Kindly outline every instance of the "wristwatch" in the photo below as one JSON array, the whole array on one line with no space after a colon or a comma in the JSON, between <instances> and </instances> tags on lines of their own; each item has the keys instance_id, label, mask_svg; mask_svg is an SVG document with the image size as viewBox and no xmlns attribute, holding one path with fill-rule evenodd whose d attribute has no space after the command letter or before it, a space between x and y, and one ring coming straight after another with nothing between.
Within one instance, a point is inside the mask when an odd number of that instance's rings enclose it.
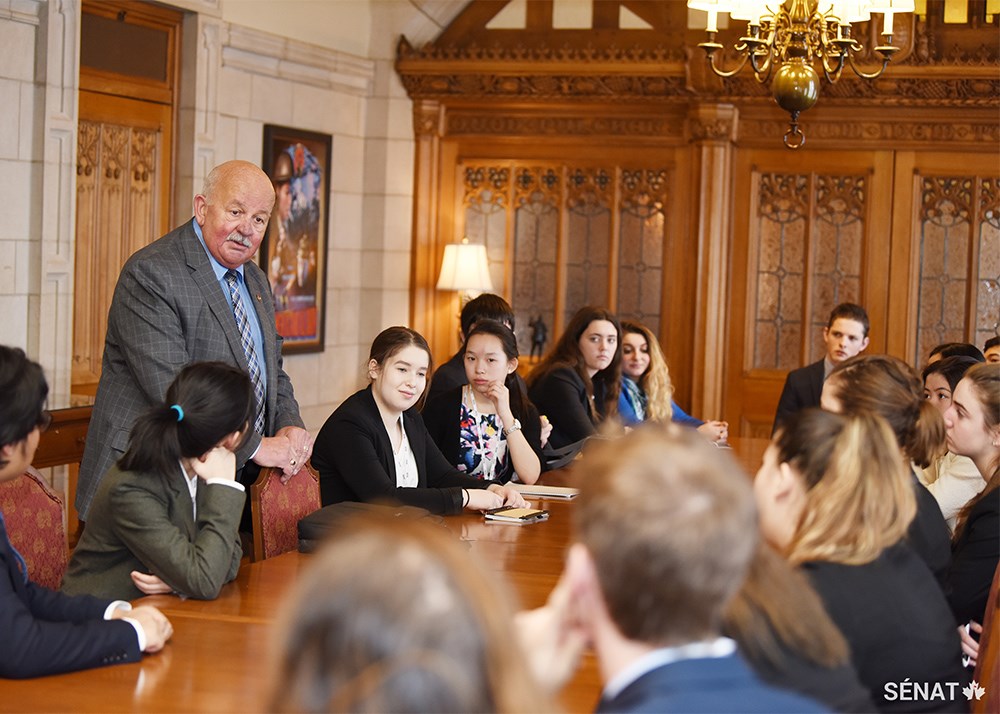
<instances>
[{"instance_id":1,"label":"wristwatch","mask_svg":"<svg viewBox=\"0 0 1000 714\"><path fill-rule=\"evenodd\" d=\"M522 426L519 420L515 418L512 424L509 428L505 427L502 430L502 432L505 437L509 437L513 433L521 430Z\"/></svg>"}]
</instances>

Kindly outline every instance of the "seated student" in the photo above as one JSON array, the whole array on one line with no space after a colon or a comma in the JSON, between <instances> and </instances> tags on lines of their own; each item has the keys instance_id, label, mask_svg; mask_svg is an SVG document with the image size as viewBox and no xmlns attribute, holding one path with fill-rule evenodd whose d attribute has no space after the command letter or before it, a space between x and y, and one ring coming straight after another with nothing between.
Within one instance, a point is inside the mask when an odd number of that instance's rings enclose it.
<instances>
[{"instance_id":1,"label":"seated student","mask_svg":"<svg viewBox=\"0 0 1000 714\"><path fill-rule=\"evenodd\" d=\"M517 374L518 356L516 337L507 326L491 320L481 320L469 331L464 348L465 364L468 383L439 394L425 405L421 415L432 438L447 460L461 472L489 481L504 483L516 475L521 483L534 484L541 471L540 421L537 411L528 400Z\"/></svg>"},{"instance_id":2,"label":"seated student","mask_svg":"<svg viewBox=\"0 0 1000 714\"><path fill-rule=\"evenodd\" d=\"M618 405L618 413L623 425L632 426L647 420L670 421L695 428L711 441L725 443L728 437L728 424L723 421L706 422L686 414L672 399L673 389L666 360L656 338L646 326L636 322L622 321L622 382Z\"/></svg>"},{"instance_id":3,"label":"seated student","mask_svg":"<svg viewBox=\"0 0 1000 714\"><path fill-rule=\"evenodd\" d=\"M822 331L825 352L824 357L816 362L789 372L781 393L772 430L772 434L786 420L802 409L819 406L824 382L836 365L864 351L869 343L870 322L866 310L861 306L851 303L840 303L830 312L827 326Z\"/></svg>"},{"instance_id":4,"label":"seated student","mask_svg":"<svg viewBox=\"0 0 1000 714\"><path fill-rule=\"evenodd\" d=\"M131 599L147 594L175 592L183 596L201 599L215 599L223 585L237 575L242 552L238 530L246 496L243 485L236 481L236 452L246 437L255 404L252 383L245 372L222 362L198 362L184 368L169 386L163 403L146 411L134 425L126 453L103 478L90 508L87 524L72 557L61 589L65 592Z\"/></svg>"},{"instance_id":5,"label":"seated student","mask_svg":"<svg viewBox=\"0 0 1000 714\"><path fill-rule=\"evenodd\" d=\"M554 427L548 442L557 449L579 441L593 434L601 421L617 413L621 366L620 328L617 318L605 309L588 306L577 311L553 348L534 369L528 379L529 397L539 410L547 416Z\"/></svg>"},{"instance_id":6,"label":"seated student","mask_svg":"<svg viewBox=\"0 0 1000 714\"><path fill-rule=\"evenodd\" d=\"M959 512L954 538L952 566L949 575L948 598L956 618L961 625L974 621L972 630L980 632L993 575L1000 560L1000 364L982 364L970 368L956 387L952 404L946 413L945 420L949 448L956 453L969 457L977 466L986 487Z\"/></svg>"},{"instance_id":7,"label":"seated student","mask_svg":"<svg viewBox=\"0 0 1000 714\"><path fill-rule=\"evenodd\" d=\"M869 712L874 710L870 694L860 681L851 661L849 648L841 632L829 617L819 597L803 574L794 569L767 543L760 543L757 548L744 582L726 608L723 631L736 641L740 652L761 679L777 687L791 690L822 703L837 712Z\"/></svg>"},{"instance_id":8,"label":"seated student","mask_svg":"<svg viewBox=\"0 0 1000 714\"><path fill-rule=\"evenodd\" d=\"M993 336L984 343L983 352L985 361L991 363L1000 363L1000 336Z\"/></svg>"},{"instance_id":9,"label":"seated student","mask_svg":"<svg viewBox=\"0 0 1000 714\"><path fill-rule=\"evenodd\" d=\"M857 356L840 364L832 371L824 384L821 399L823 410L851 415L867 410L879 415L890 425L897 439L898 457L909 469L909 480L917 498L917 513L910 526L907 537L914 550L925 561L943 588L951 560L950 533L937 501L921 483L914 472L914 468L925 468L935 455L943 451L945 442L944 424L940 414L924 397L920 379L911 367L897 358L886 355Z\"/></svg>"},{"instance_id":10,"label":"seated student","mask_svg":"<svg viewBox=\"0 0 1000 714\"><path fill-rule=\"evenodd\" d=\"M960 641L945 597L929 570L905 540L907 529L917 510L916 500L890 426L870 410L843 415L811 409L784 423L766 451L754 483L764 536L793 565L801 567L849 644L854 666L880 711L963 711L961 690L946 684L964 682ZM943 699L916 701L899 695L899 685L908 680L944 692Z\"/></svg>"},{"instance_id":11,"label":"seated student","mask_svg":"<svg viewBox=\"0 0 1000 714\"><path fill-rule=\"evenodd\" d=\"M346 399L326 421L315 441L311 462L320 474L321 499L324 505L345 501L395 502L424 508L436 514L455 514L463 509L486 510L506 505L523 506L525 502L519 493L511 487L461 474L447 461L431 438L416 407L424 392L431 369L430 349L422 336L409 328L396 326L382 331L373 341L368 364L369 386Z\"/></svg>"},{"instance_id":12,"label":"seated student","mask_svg":"<svg viewBox=\"0 0 1000 714\"><path fill-rule=\"evenodd\" d=\"M510 630L512 597L495 573L486 574L448 533L423 523L367 517L352 521L316 555L286 603L279 624L279 650L269 710L283 712L517 712L551 711L551 705L533 678Z\"/></svg>"},{"instance_id":13,"label":"seated student","mask_svg":"<svg viewBox=\"0 0 1000 714\"><path fill-rule=\"evenodd\" d=\"M133 608L126 602L84 596L70 597L35 584L29 579L26 562L9 541L3 518L0 513L0 642L0 678L26 678L55 674L105 665L139 661L143 652L158 652L172 635L172 627L168 619L155 608L147 606ZM44 410L48 389L41 367L28 359L21 349L0 346L0 482L21 477L34 457L41 431L48 424L48 414Z\"/></svg>"},{"instance_id":14,"label":"seated student","mask_svg":"<svg viewBox=\"0 0 1000 714\"><path fill-rule=\"evenodd\" d=\"M927 364L930 365L944 358L958 356L962 356L971 358L978 362L982 362L986 359L983 354L976 346L969 343L953 342L939 344L932 348L929 354Z\"/></svg>"},{"instance_id":15,"label":"seated student","mask_svg":"<svg viewBox=\"0 0 1000 714\"><path fill-rule=\"evenodd\" d=\"M957 515L964 505L981 491L985 484L979 471L969 458L947 450L935 457L928 467L917 470L917 476L937 500L950 530L954 531ZM963 356L954 356L935 361L927 366L922 373L925 396L943 416L952 403L952 394L959 381L968 369L979 362L972 358Z\"/></svg>"},{"instance_id":16,"label":"seated student","mask_svg":"<svg viewBox=\"0 0 1000 714\"><path fill-rule=\"evenodd\" d=\"M501 323L514 332L515 326L515 317L511 306L500 296L489 293L484 293L470 300L462 309L460 315L460 335L463 345L450 359L435 370L427 391L427 399L430 400L457 387L468 383L466 374L464 345L473 327L482 320L491 320Z\"/></svg>"},{"instance_id":17,"label":"seated student","mask_svg":"<svg viewBox=\"0 0 1000 714\"><path fill-rule=\"evenodd\" d=\"M518 631L530 641L551 643L529 650L532 666L543 684L556 684L573 672L569 655L586 640L595 652L604 689L597 712L805 712L822 710L813 701L763 684L738 654L735 642L719 635L724 608L741 584L758 541L756 515L749 481L729 456L689 430L669 425L645 425L612 442L596 446L581 463L581 491L574 508L575 543L569 549L564 572L545 607L520 615Z\"/></svg>"}]
</instances>

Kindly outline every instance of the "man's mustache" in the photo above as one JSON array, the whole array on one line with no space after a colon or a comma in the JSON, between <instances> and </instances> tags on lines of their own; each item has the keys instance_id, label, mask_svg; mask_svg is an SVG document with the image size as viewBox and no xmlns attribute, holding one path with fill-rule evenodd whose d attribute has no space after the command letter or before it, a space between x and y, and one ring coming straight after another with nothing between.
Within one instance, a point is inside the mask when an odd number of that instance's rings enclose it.
<instances>
[{"instance_id":1,"label":"man's mustache","mask_svg":"<svg viewBox=\"0 0 1000 714\"><path fill-rule=\"evenodd\" d=\"M234 232L228 236L226 240L229 241L235 242L239 244L248 249L252 247L252 242L248 237L244 236L237 232Z\"/></svg>"}]
</instances>

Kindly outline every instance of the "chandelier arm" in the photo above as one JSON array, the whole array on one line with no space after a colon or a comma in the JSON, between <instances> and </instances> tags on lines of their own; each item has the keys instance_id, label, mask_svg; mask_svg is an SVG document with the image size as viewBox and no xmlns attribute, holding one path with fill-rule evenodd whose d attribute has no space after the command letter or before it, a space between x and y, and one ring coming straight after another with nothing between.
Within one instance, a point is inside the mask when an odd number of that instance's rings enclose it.
<instances>
[{"instance_id":1,"label":"chandelier arm","mask_svg":"<svg viewBox=\"0 0 1000 714\"><path fill-rule=\"evenodd\" d=\"M845 62L845 55L841 54L836 56L836 63L831 67L828 63L828 55L825 54L821 56L821 62L825 77L828 83L832 84L836 83L840 79Z\"/></svg>"},{"instance_id":2,"label":"chandelier arm","mask_svg":"<svg viewBox=\"0 0 1000 714\"><path fill-rule=\"evenodd\" d=\"M871 72L867 72L859 68L855 62L854 57L849 55L848 58L848 63L857 76L863 79L871 80L876 79L881 76L887 67L890 61L890 57L885 57L880 68Z\"/></svg>"},{"instance_id":3,"label":"chandelier arm","mask_svg":"<svg viewBox=\"0 0 1000 714\"><path fill-rule=\"evenodd\" d=\"M715 54L714 52L709 54L710 66L713 72L718 76L724 78L731 78L740 72L746 64L749 56L746 53L742 54L742 57L736 67L730 70L725 70L719 67L716 62Z\"/></svg>"}]
</instances>

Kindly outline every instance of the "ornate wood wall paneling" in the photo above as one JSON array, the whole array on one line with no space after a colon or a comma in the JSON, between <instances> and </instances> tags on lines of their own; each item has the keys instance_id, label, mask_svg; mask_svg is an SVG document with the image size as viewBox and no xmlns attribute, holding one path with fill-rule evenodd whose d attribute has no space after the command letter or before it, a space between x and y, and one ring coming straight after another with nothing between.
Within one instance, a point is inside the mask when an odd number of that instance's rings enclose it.
<instances>
[{"instance_id":1,"label":"ornate wood wall paneling","mask_svg":"<svg viewBox=\"0 0 1000 714\"><path fill-rule=\"evenodd\" d=\"M747 290L745 255L749 221L740 185L761 150L774 151L777 171L794 156L779 147L788 119L748 73L723 81L711 73L696 46L704 33L687 29L685 3L594 2L592 30L551 29L551 2L536 0L523 30L489 30L486 25L508 2L474 0L434 43L416 49L401 39L395 67L414 102L435 101L441 106L438 151L444 173L467 158L527 161L537 159L561 165L597 157L606 165L628 166L630 151L673 168L666 260L660 332L679 385L695 383L693 405L705 415L740 391L753 333L743 314L732 312L738 292ZM873 346L902 355L913 350L914 281L919 277L919 251L914 255L913 169L927 151L950 154L953 166L985 152L995 165L1000 140L1000 60L995 38L1000 22L973 18L963 27L943 23L943 3L929 1L927 18L898 18L894 41L903 48L884 77L873 83L848 78L833 86L823 84L819 104L802 117L808 143L796 160L821 173L851 172L869 176L868 194L880 199L866 203L862 290L873 318ZM441 295L416 295L433 282L414 283L414 322L453 341L454 310L440 310ZM784 372L775 369L748 398L760 406L776 400ZM443 244L457 238L441 216L435 234L414 242L418 255L428 239L436 262ZM623 7L650 23L652 30L617 30L617 15ZM416 196L415 212L429 211L428 201L452 203L442 184ZM733 106L736 118L729 122L706 119L710 107ZM866 46L875 46L877 28L862 24L856 31ZM719 34L721 42L732 44L741 32L735 25ZM973 16L983 3L971 2ZM738 422L741 414L721 415ZM435 323L447 317L448 329Z\"/></svg>"}]
</instances>

